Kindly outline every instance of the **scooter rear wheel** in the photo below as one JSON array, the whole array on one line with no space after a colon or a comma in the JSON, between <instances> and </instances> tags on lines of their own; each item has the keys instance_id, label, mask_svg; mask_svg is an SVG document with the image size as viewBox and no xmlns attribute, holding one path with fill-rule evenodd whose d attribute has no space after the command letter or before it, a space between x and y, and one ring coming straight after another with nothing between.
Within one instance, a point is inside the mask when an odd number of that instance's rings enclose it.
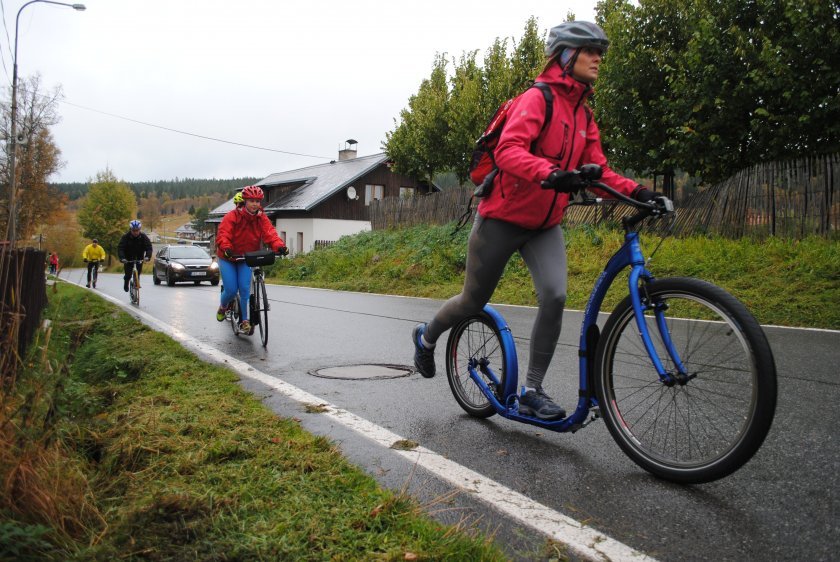
<instances>
[{"instance_id":1,"label":"scooter rear wheel","mask_svg":"<svg viewBox=\"0 0 840 562\"><path fill-rule=\"evenodd\" d=\"M456 401L471 416L479 418L487 418L495 414L496 410L470 376L470 368L474 369L488 386L499 396L504 388L506 357L507 353L503 345L501 336L495 324L487 314L481 313L461 321L452 328L447 342L446 359L446 369L449 385ZM496 381L490 374L495 376Z\"/></svg>"}]
</instances>

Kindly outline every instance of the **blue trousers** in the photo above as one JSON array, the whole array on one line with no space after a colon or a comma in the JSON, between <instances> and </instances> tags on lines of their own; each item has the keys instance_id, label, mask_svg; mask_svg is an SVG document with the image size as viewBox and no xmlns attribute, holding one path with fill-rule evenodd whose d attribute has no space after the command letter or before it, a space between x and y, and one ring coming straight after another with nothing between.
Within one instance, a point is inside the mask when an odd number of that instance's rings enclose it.
<instances>
[{"instance_id":1,"label":"blue trousers","mask_svg":"<svg viewBox=\"0 0 840 562\"><path fill-rule=\"evenodd\" d=\"M220 259L218 262L223 284L223 290L221 294L221 306L226 306L234 299L238 290L240 297L240 320L248 320L249 308L249 301L251 290L251 268L244 262L233 263L225 260Z\"/></svg>"}]
</instances>

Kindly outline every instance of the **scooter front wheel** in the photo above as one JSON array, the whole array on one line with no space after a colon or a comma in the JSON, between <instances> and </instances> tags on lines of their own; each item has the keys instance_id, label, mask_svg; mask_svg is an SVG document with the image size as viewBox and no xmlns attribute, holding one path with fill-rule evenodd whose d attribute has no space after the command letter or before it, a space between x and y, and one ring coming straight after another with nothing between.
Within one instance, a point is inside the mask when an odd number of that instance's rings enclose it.
<instances>
[{"instance_id":1,"label":"scooter front wheel","mask_svg":"<svg viewBox=\"0 0 840 562\"><path fill-rule=\"evenodd\" d=\"M474 370L499 398L504 387L507 353L497 326L486 313L481 313L461 321L452 328L447 342L446 359L446 369L449 385L458 404L472 417L487 418L497 413L495 408L470 376L470 369Z\"/></svg>"},{"instance_id":2,"label":"scooter front wheel","mask_svg":"<svg viewBox=\"0 0 840 562\"><path fill-rule=\"evenodd\" d=\"M681 483L704 483L727 476L745 464L759 448L770 429L775 411L777 391L775 363L767 340L759 324L740 302L720 288L696 279L677 278L655 280L645 287L644 323L665 369L675 377L666 383L660 380L641 340L630 297L620 303L607 321L596 351L595 384L605 422L616 442L634 462L659 477Z\"/></svg>"}]
</instances>

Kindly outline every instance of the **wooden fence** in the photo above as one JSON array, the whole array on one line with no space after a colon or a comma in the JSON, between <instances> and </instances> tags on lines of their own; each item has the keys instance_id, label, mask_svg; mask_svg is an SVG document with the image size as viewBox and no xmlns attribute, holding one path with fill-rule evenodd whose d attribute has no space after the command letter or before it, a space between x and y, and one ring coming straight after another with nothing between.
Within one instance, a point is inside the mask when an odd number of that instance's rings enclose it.
<instances>
[{"instance_id":1,"label":"wooden fence","mask_svg":"<svg viewBox=\"0 0 840 562\"><path fill-rule=\"evenodd\" d=\"M762 164L743 170L721 183L696 194L681 204L677 222L678 233L711 232L734 238L746 236L761 238L772 236L800 238L810 235L829 237L837 235L840 230L840 154L832 154L787 161Z\"/></svg>"},{"instance_id":2,"label":"wooden fence","mask_svg":"<svg viewBox=\"0 0 840 562\"><path fill-rule=\"evenodd\" d=\"M773 236L800 238L810 235L830 237L840 234L840 153L780 162L760 164L741 171L728 179L676 202L678 212L673 228L674 235L689 235L695 233L712 233L734 238L747 236L758 238ZM459 218L466 208L472 189L457 188L429 195L409 198L388 198L370 203L370 217L373 230L420 224L445 224ZM630 207L611 202L594 207L575 206L568 209L564 221L569 226L616 221L633 211Z\"/></svg>"},{"instance_id":3,"label":"wooden fence","mask_svg":"<svg viewBox=\"0 0 840 562\"><path fill-rule=\"evenodd\" d=\"M32 249L10 250L8 244L2 244L0 248L0 312L0 383L6 383L14 380L15 375L22 366L26 350L40 324L41 312L47 303L45 271L46 252Z\"/></svg>"},{"instance_id":4,"label":"wooden fence","mask_svg":"<svg viewBox=\"0 0 840 562\"><path fill-rule=\"evenodd\" d=\"M313 250L330 247L336 243L336 241L326 240L315 240L313 244Z\"/></svg>"},{"instance_id":5,"label":"wooden fence","mask_svg":"<svg viewBox=\"0 0 840 562\"><path fill-rule=\"evenodd\" d=\"M371 202L369 214L372 230L412 226L420 224L445 224L457 219L464 211L472 193L472 189L462 188L455 188L427 195L418 195L406 198L392 197L387 197L380 200Z\"/></svg>"}]
</instances>

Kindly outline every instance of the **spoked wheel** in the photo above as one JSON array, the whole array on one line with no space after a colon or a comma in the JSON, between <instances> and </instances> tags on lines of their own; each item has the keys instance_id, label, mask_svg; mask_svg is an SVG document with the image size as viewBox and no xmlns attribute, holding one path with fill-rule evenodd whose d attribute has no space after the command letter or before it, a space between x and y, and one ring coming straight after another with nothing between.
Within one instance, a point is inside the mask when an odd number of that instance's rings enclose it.
<instances>
[{"instance_id":1,"label":"spoked wheel","mask_svg":"<svg viewBox=\"0 0 840 562\"><path fill-rule=\"evenodd\" d=\"M777 387L774 358L762 329L746 308L723 289L696 279L677 278L653 281L640 289L648 306L645 321L652 340L667 372L677 374L679 370L665 346L667 337L684 367L684 375L669 383L660 382L642 343L629 297L620 303L607 321L596 352L595 383L604 419L612 435L622 449L639 465L657 476L680 483L700 483L719 479L737 470L755 454L769 431L775 412Z\"/></svg>"},{"instance_id":2,"label":"spoked wheel","mask_svg":"<svg viewBox=\"0 0 840 562\"><path fill-rule=\"evenodd\" d=\"M252 323L257 323L260 332L260 336L263 347L267 347L268 335L268 318L269 304L263 279L257 279L254 284L253 300L254 308L251 312Z\"/></svg>"},{"instance_id":3,"label":"spoked wheel","mask_svg":"<svg viewBox=\"0 0 840 562\"><path fill-rule=\"evenodd\" d=\"M139 281L138 276L136 270L132 274L129 285L129 292L131 303L135 305L139 305L140 297L138 285Z\"/></svg>"},{"instance_id":4,"label":"spoked wheel","mask_svg":"<svg viewBox=\"0 0 840 562\"><path fill-rule=\"evenodd\" d=\"M447 342L446 359L446 369L449 385L456 400L467 413L474 417L487 418L495 414L496 410L470 376L469 369L473 368L480 374L485 383L496 392L497 398L501 394L505 379L505 368L507 353L503 346L500 334L491 318L482 313L463 320L452 328ZM491 377L490 373L495 374L496 380Z\"/></svg>"},{"instance_id":5,"label":"spoked wheel","mask_svg":"<svg viewBox=\"0 0 840 562\"><path fill-rule=\"evenodd\" d=\"M240 314L240 301L238 293L230 304L230 315L229 317L233 332L237 336L240 332L239 328Z\"/></svg>"}]
</instances>

